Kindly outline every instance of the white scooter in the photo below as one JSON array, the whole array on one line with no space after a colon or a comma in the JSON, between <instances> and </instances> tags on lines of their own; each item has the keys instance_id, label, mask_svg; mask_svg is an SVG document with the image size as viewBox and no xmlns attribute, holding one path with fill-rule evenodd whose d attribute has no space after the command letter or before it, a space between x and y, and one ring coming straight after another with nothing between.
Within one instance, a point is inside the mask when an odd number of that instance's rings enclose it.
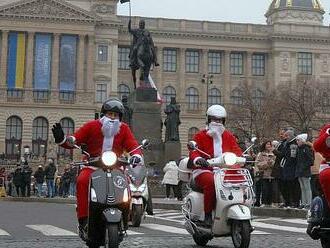
<instances>
[{"instance_id":1,"label":"white scooter","mask_svg":"<svg viewBox=\"0 0 330 248\"><path fill-rule=\"evenodd\" d=\"M182 212L185 219L185 227L192 236L197 245L204 246L214 237L220 237L231 236L235 248L248 248L250 243L250 235L253 230L251 223L251 207L253 203L254 193L252 188L253 182L249 171L243 168L231 169L229 167L235 164L244 164L246 160L244 157L238 157L233 153L224 153L222 157L207 160L211 166L214 166L214 179L216 191L216 207L212 214L213 218L213 224L211 228L206 228L198 224L204 221L204 195L201 189L197 187L193 179L190 181L191 192L186 196L185 201L182 207ZM198 149L196 142L191 141L187 144L190 150L197 150L205 154L206 153Z\"/></svg>"}]
</instances>

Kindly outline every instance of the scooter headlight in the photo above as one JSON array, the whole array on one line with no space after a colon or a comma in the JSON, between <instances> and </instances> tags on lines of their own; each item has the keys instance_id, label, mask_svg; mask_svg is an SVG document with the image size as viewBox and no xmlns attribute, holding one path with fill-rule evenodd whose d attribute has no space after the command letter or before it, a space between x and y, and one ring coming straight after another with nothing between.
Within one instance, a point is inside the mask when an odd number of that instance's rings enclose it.
<instances>
[{"instance_id":1,"label":"scooter headlight","mask_svg":"<svg viewBox=\"0 0 330 248\"><path fill-rule=\"evenodd\" d=\"M223 158L224 162L226 165L230 165L230 166L235 164L236 162L237 164L237 157L234 153L228 152L226 153L224 153Z\"/></svg>"},{"instance_id":2,"label":"scooter headlight","mask_svg":"<svg viewBox=\"0 0 330 248\"><path fill-rule=\"evenodd\" d=\"M102 162L107 166L111 166L115 164L117 160L117 156L114 152L110 151L107 151L102 154Z\"/></svg>"}]
</instances>

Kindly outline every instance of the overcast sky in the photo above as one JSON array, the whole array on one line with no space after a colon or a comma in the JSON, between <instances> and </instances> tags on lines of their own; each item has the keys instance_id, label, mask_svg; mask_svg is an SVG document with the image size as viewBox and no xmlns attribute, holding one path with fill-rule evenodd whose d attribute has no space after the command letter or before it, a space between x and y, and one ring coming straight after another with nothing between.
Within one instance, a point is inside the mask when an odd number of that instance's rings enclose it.
<instances>
[{"instance_id":1,"label":"overcast sky","mask_svg":"<svg viewBox=\"0 0 330 248\"><path fill-rule=\"evenodd\" d=\"M193 0L131 0L132 10L132 15L138 16L155 17L175 18L180 19L204 20L215 21L247 23L265 24L267 19L264 16L272 0ZM330 0L321 0L322 6L326 12L324 15L324 24L329 25L329 19ZM118 4L118 15L129 15L129 3L122 4Z\"/></svg>"}]
</instances>

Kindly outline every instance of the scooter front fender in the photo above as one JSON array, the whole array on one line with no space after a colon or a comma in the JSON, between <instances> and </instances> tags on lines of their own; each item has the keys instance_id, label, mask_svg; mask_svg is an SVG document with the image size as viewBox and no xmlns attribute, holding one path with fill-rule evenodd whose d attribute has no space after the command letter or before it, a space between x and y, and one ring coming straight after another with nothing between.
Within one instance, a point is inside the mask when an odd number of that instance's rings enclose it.
<instances>
[{"instance_id":1,"label":"scooter front fender","mask_svg":"<svg viewBox=\"0 0 330 248\"><path fill-rule=\"evenodd\" d=\"M119 223L121 221L122 217L122 211L118 210L120 209L112 208L108 208L103 211L103 216L106 222L109 223Z\"/></svg>"},{"instance_id":2,"label":"scooter front fender","mask_svg":"<svg viewBox=\"0 0 330 248\"><path fill-rule=\"evenodd\" d=\"M228 215L227 213L228 219L241 220L250 220L251 218L251 213L250 208L244 205L236 204L238 205L233 205L228 208Z\"/></svg>"}]
</instances>

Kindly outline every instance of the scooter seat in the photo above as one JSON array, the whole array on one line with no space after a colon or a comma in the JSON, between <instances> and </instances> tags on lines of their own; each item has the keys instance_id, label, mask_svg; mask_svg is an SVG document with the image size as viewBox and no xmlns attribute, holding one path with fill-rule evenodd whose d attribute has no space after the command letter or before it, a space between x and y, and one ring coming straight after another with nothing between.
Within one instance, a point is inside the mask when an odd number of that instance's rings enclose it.
<instances>
[{"instance_id":1,"label":"scooter seat","mask_svg":"<svg viewBox=\"0 0 330 248\"><path fill-rule=\"evenodd\" d=\"M194 179L191 179L190 182L190 186L191 190L196 192L203 193L203 189L199 187L196 183Z\"/></svg>"}]
</instances>

